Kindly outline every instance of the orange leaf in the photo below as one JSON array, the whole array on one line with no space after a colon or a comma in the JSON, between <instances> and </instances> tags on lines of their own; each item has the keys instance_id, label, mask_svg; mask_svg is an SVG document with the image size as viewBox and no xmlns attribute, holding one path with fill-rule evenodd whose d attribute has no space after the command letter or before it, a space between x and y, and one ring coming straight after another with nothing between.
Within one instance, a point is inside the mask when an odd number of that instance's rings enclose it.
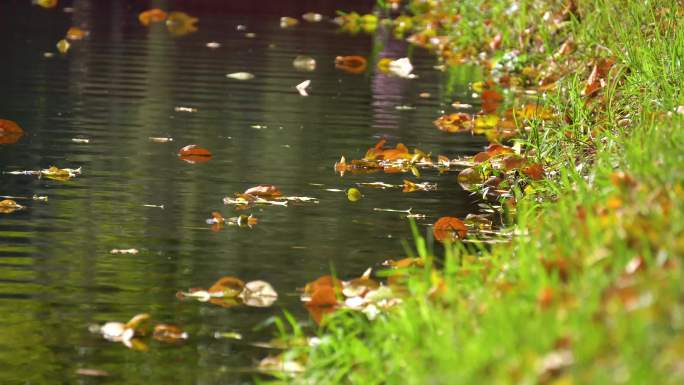
<instances>
[{"instance_id":1,"label":"orange leaf","mask_svg":"<svg viewBox=\"0 0 684 385\"><path fill-rule=\"evenodd\" d=\"M330 275L325 275L320 277L314 281L309 283L305 287L304 292L311 295L317 290L324 286L331 287L335 286L336 290L341 290L342 286L340 281L336 278Z\"/></svg>"},{"instance_id":2,"label":"orange leaf","mask_svg":"<svg viewBox=\"0 0 684 385\"><path fill-rule=\"evenodd\" d=\"M160 9L156 8L155 9L151 9L140 13L138 17L141 24L145 26L149 26L152 23L162 22L166 20L168 16L166 12Z\"/></svg>"},{"instance_id":3,"label":"orange leaf","mask_svg":"<svg viewBox=\"0 0 684 385\"><path fill-rule=\"evenodd\" d=\"M523 166L524 161L520 156L516 155L507 155L502 161L505 171L509 171L511 170L518 169Z\"/></svg>"},{"instance_id":4,"label":"orange leaf","mask_svg":"<svg viewBox=\"0 0 684 385\"><path fill-rule=\"evenodd\" d=\"M467 233L467 227L460 219L452 217L443 217L438 219L433 226L433 233L436 240L441 241L454 241L466 237Z\"/></svg>"},{"instance_id":5,"label":"orange leaf","mask_svg":"<svg viewBox=\"0 0 684 385\"><path fill-rule=\"evenodd\" d=\"M260 185L247 189L243 194L257 197L268 198L273 198L281 196L282 194L276 186L270 185Z\"/></svg>"},{"instance_id":6,"label":"orange leaf","mask_svg":"<svg viewBox=\"0 0 684 385\"><path fill-rule=\"evenodd\" d=\"M211 159L212 155L210 151L207 149L199 147L193 144L181 148L178 152L180 159L189 163L201 163L206 162Z\"/></svg>"},{"instance_id":7,"label":"orange leaf","mask_svg":"<svg viewBox=\"0 0 684 385\"><path fill-rule=\"evenodd\" d=\"M9 120L4 119L0 119L0 144L12 144L17 142L22 136L24 131L18 126L16 122Z\"/></svg>"},{"instance_id":8,"label":"orange leaf","mask_svg":"<svg viewBox=\"0 0 684 385\"><path fill-rule=\"evenodd\" d=\"M444 115L433 121L433 124L439 128L442 131L453 133L463 131L469 130L472 126L472 116L466 113L451 113L453 114Z\"/></svg>"},{"instance_id":9,"label":"orange leaf","mask_svg":"<svg viewBox=\"0 0 684 385\"><path fill-rule=\"evenodd\" d=\"M543 179L545 175L544 168L538 163L534 163L522 169L523 173L530 177L533 180L539 180Z\"/></svg>"},{"instance_id":10,"label":"orange leaf","mask_svg":"<svg viewBox=\"0 0 684 385\"><path fill-rule=\"evenodd\" d=\"M481 104L483 112L487 114L492 113L496 111L503 98L497 91L493 90L488 90L486 89L482 91L481 100Z\"/></svg>"},{"instance_id":11,"label":"orange leaf","mask_svg":"<svg viewBox=\"0 0 684 385\"><path fill-rule=\"evenodd\" d=\"M87 33L83 30L77 27L71 27L67 30L66 34L66 38L69 40L81 40L86 37Z\"/></svg>"},{"instance_id":12,"label":"orange leaf","mask_svg":"<svg viewBox=\"0 0 684 385\"><path fill-rule=\"evenodd\" d=\"M309 302L308 301L308 306L314 306L318 307L325 306L334 306L338 303L336 291L334 290L332 286L320 286L311 294L311 298Z\"/></svg>"},{"instance_id":13,"label":"orange leaf","mask_svg":"<svg viewBox=\"0 0 684 385\"><path fill-rule=\"evenodd\" d=\"M356 74L362 73L366 70L367 66L367 61L365 57L359 56L337 56L335 60L335 67L349 73Z\"/></svg>"},{"instance_id":14,"label":"orange leaf","mask_svg":"<svg viewBox=\"0 0 684 385\"><path fill-rule=\"evenodd\" d=\"M210 287L207 291L210 293L223 293L225 297L233 298L238 296L243 290L245 285L243 281L239 279L234 277L227 276L221 278Z\"/></svg>"}]
</instances>

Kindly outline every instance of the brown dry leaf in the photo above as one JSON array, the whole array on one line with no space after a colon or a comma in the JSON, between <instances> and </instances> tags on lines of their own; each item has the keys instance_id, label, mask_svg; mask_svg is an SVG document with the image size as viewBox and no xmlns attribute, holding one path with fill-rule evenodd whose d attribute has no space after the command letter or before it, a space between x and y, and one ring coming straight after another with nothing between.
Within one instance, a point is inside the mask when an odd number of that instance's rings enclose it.
<instances>
[{"instance_id":1,"label":"brown dry leaf","mask_svg":"<svg viewBox=\"0 0 684 385\"><path fill-rule=\"evenodd\" d=\"M240 295L245 287L245 283L241 280L237 278L229 276L221 278L210 287L207 291L211 294L215 294L222 293L223 297L234 298Z\"/></svg>"},{"instance_id":2,"label":"brown dry leaf","mask_svg":"<svg viewBox=\"0 0 684 385\"><path fill-rule=\"evenodd\" d=\"M260 185L247 189L243 194L252 196L256 197L267 198L274 198L282 196L282 194L276 186L272 185Z\"/></svg>"},{"instance_id":3,"label":"brown dry leaf","mask_svg":"<svg viewBox=\"0 0 684 385\"><path fill-rule=\"evenodd\" d=\"M481 101L482 111L486 114L490 114L496 112L500 104L503 100L503 96L495 90L491 90L487 89L482 91L481 97Z\"/></svg>"},{"instance_id":4,"label":"brown dry leaf","mask_svg":"<svg viewBox=\"0 0 684 385\"><path fill-rule=\"evenodd\" d=\"M366 153L363 159L368 161L369 160L384 160L391 161L401 159L411 159L411 155L410 155L407 147L401 143L397 144L395 148L386 149L383 147L386 142L386 139L380 139L374 147L369 149Z\"/></svg>"},{"instance_id":5,"label":"brown dry leaf","mask_svg":"<svg viewBox=\"0 0 684 385\"><path fill-rule=\"evenodd\" d=\"M467 234L467 227L464 222L457 218L451 217L442 217L437 220L433 226L433 230L434 238L439 241L452 241L465 238Z\"/></svg>"},{"instance_id":6,"label":"brown dry leaf","mask_svg":"<svg viewBox=\"0 0 684 385\"><path fill-rule=\"evenodd\" d=\"M311 295L317 290L322 287L335 287L338 291L342 289L342 284L340 280L330 275L325 275L320 277L314 281L307 284L304 289L304 293Z\"/></svg>"},{"instance_id":7,"label":"brown dry leaf","mask_svg":"<svg viewBox=\"0 0 684 385\"><path fill-rule=\"evenodd\" d=\"M158 8L154 8L140 13L138 16L138 19L141 24L148 27L151 23L156 23L165 21L169 15L164 11Z\"/></svg>"},{"instance_id":8,"label":"brown dry leaf","mask_svg":"<svg viewBox=\"0 0 684 385\"><path fill-rule=\"evenodd\" d=\"M307 304L307 306L322 307L329 306L333 306L337 305L338 301L336 291L332 286L320 286L312 293L310 299Z\"/></svg>"},{"instance_id":9,"label":"brown dry leaf","mask_svg":"<svg viewBox=\"0 0 684 385\"><path fill-rule=\"evenodd\" d=\"M588 78L584 89L582 90L581 95L589 97L595 94L599 90L606 86L606 82L605 78L608 74L610 70L616 61L610 58L600 60L593 65L592 70Z\"/></svg>"},{"instance_id":10,"label":"brown dry leaf","mask_svg":"<svg viewBox=\"0 0 684 385\"><path fill-rule=\"evenodd\" d=\"M202 163L206 162L210 160L212 156L211 152L207 149L206 149L193 144L181 148L178 152L179 158L185 162L193 164L198 163Z\"/></svg>"}]
</instances>

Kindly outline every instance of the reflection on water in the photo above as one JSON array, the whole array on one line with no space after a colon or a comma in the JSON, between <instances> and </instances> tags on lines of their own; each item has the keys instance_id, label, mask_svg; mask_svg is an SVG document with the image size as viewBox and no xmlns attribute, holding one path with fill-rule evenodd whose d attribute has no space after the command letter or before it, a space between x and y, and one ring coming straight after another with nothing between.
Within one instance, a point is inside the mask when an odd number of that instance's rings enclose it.
<instances>
[{"instance_id":1,"label":"reflection on water","mask_svg":"<svg viewBox=\"0 0 684 385\"><path fill-rule=\"evenodd\" d=\"M345 36L328 23L307 24L281 31L278 20L282 14L247 16L198 6L194 11L201 18L198 33L175 39L162 27L142 28L137 21L137 13L151 4L74 0L74 13L46 10L13 1L0 5L1 42L5 48L0 67L0 117L17 121L27 132L18 144L0 146L0 170L7 171L59 167L82 168L83 175L68 182L0 174L0 195L49 196L49 202L21 201L29 208L0 218L0 383L55 384L96 381L76 374L77 368L96 368L112 374L104 382L135 384L197 383L201 384L240 383L252 377L243 370L268 353L247 343L271 338L272 329L254 330L254 326L287 309L302 321L308 318L296 294L299 287L333 268L347 278L382 260L404 255L400 240L408 238L408 226L398 213L372 211L374 207L408 210L428 215L425 225L444 215L465 216L473 203L455 182L455 175L426 172L422 180L439 184L439 191L407 194L396 191L364 190L365 198L355 204L328 188L345 189L357 182L381 181L401 185L403 175L335 175L332 165L340 156L359 157L381 137L449 157L477 152L484 142L471 136L447 136L430 123L453 98L472 103L463 84L447 95L443 73L433 70L434 59L424 51L411 52L419 79L407 80L376 73L374 62L380 58L406 56L407 46L380 31L376 36ZM270 281L281 295L276 307L265 309L240 307L227 309L175 299L177 290L208 286L223 274ZM157 321L182 325L192 336L185 344L168 345L152 342L148 353L134 352L90 333L87 326L111 320L124 321L139 312L150 312ZM317 205L254 208L245 212L260 218L253 230L228 227L213 233L205 222L215 210L227 217L237 214L220 199L258 184L275 184L287 195L319 197ZM88 39L74 43L66 56L44 57L72 24L90 30ZM369 72L361 75L346 74L333 68L337 55L369 56ZM212 151L211 161L193 165L177 160L176 150L192 142ZM291 66L296 55L310 55L318 62L315 73L299 72ZM215 340L214 332L242 332L244 341ZM224 74L247 70L257 77L243 82L226 78ZM309 97L301 97L293 87L310 78ZM139 254L110 254L113 248L141 250ZM173 143L155 143L147 137L173 137ZM255 37L249 38L235 26L244 24ZM194 10L180 0L175 9ZM217 49L205 47L212 40L222 45ZM196 112L175 111L178 106L193 108ZM76 143L72 138L87 138L90 143ZM430 92L431 98L419 98L421 92ZM416 107L398 111L397 106Z\"/></svg>"}]
</instances>

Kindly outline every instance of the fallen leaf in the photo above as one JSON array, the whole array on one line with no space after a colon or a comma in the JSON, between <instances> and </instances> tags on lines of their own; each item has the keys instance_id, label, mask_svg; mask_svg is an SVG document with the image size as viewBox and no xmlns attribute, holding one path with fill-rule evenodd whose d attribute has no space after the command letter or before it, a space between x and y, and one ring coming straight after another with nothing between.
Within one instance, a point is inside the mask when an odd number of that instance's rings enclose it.
<instances>
[{"instance_id":1,"label":"fallen leaf","mask_svg":"<svg viewBox=\"0 0 684 385\"><path fill-rule=\"evenodd\" d=\"M4 119L0 119L0 144L11 144L15 143L22 137L24 132L22 128L15 122L10 120Z\"/></svg>"},{"instance_id":2,"label":"fallen leaf","mask_svg":"<svg viewBox=\"0 0 684 385\"><path fill-rule=\"evenodd\" d=\"M66 35L66 39L71 41L80 40L84 39L87 36L87 32L77 27L71 27L67 30Z\"/></svg>"},{"instance_id":3,"label":"fallen leaf","mask_svg":"<svg viewBox=\"0 0 684 385\"><path fill-rule=\"evenodd\" d=\"M464 222L457 218L451 217L442 217L437 220L433 226L433 230L434 238L439 241L450 241L452 242L456 240L465 238L467 234L467 228Z\"/></svg>"},{"instance_id":4,"label":"fallen leaf","mask_svg":"<svg viewBox=\"0 0 684 385\"><path fill-rule=\"evenodd\" d=\"M210 160L212 156L211 152L207 149L192 144L181 148L178 152L180 159L186 162L191 163L201 163L206 162Z\"/></svg>"},{"instance_id":5,"label":"fallen leaf","mask_svg":"<svg viewBox=\"0 0 684 385\"><path fill-rule=\"evenodd\" d=\"M222 297L234 298L239 296L245 288L245 283L241 280L234 277L227 276L221 278L210 287L207 292L212 295L221 294Z\"/></svg>"},{"instance_id":6,"label":"fallen leaf","mask_svg":"<svg viewBox=\"0 0 684 385\"><path fill-rule=\"evenodd\" d=\"M320 286L312 293L308 302L307 303L308 306L319 307L324 307L333 306L337 305L338 301L336 290L334 290L332 286Z\"/></svg>"},{"instance_id":7,"label":"fallen leaf","mask_svg":"<svg viewBox=\"0 0 684 385\"><path fill-rule=\"evenodd\" d=\"M353 187L348 189L346 193L347 197L350 202L356 202L360 200L363 196L360 191L356 188Z\"/></svg>"},{"instance_id":8,"label":"fallen leaf","mask_svg":"<svg viewBox=\"0 0 684 385\"><path fill-rule=\"evenodd\" d=\"M239 80L250 80L256 77L252 74L248 72L234 72L236 73L231 73L226 75L227 79L228 78Z\"/></svg>"},{"instance_id":9,"label":"fallen leaf","mask_svg":"<svg viewBox=\"0 0 684 385\"><path fill-rule=\"evenodd\" d=\"M156 23L165 21L169 15L164 11L158 8L154 8L140 13L138 16L138 19L141 24L148 27L151 23Z\"/></svg>"},{"instance_id":10,"label":"fallen leaf","mask_svg":"<svg viewBox=\"0 0 684 385\"><path fill-rule=\"evenodd\" d=\"M533 180L540 180L544 178L545 174L544 168L538 163L534 163L522 169L523 173L530 177Z\"/></svg>"},{"instance_id":11,"label":"fallen leaf","mask_svg":"<svg viewBox=\"0 0 684 385\"><path fill-rule=\"evenodd\" d=\"M61 181L65 181L70 179L81 174L81 168L75 169L68 169L70 168L61 169L55 166L52 166L47 169L42 170L39 172L39 176L44 176L49 179Z\"/></svg>"},{"instance_id":12,"label":"fallen leaf","mask_svg":"<svg viewBox=\"0 0 684 385\"><path fill-rule=\"evenodd\" d=\"M413 67L409 59L405 57L405 58L398 59L390 62L389 65L389 69L390 73L403 78L412 78L416 75L412 75Z\"/></svg>"},{"instance_id":13,"label":"fallen leaf","mask_svg":"<svg viewBox=\"0 0 684 385\"><path fill-rule=\"evenodd\" d=\"M303 71L310 72L315 70L316 66L316 60L309 56L305 56L301 55L296 57L293 61L293 67L298 70Z\"/></svg>"},{"instance_id":14,"label":"fallen leaf","mask_svg":"<svg viewBox=\"0 0 684 385\"><path fill-rule=\"evenodd\" d=\"M293 27L299 24L299 22L297 19L290 17L284 16L280 18L280 27L282 28L286 28Z\"/></svg>"},{"instance_id":15,"label":"fallen leaf","mask_svg":"<svg viewBox=\"0 0 684 385\"><path fill-rule=\"evenodd\" d=\"M75 371L76 374L84 376L97 377L105 377L110 376L110 373L106 371L97 369L89 368L80 368Z\"/></svg>"},{"instance_id":16,"label":"fallen leaf","mask_svg":"<svg viewBox=\"0 0 684 385\"><path fill-rule=\"evenodd\" d=\"M58 4L58 0L34 0L33 3L43 8L47 8L47 9L51 8L55 8Z\"/></svg>"},{"instance_id":17,"label":"fallen leaf","mask_svg":"<svg viewBox=\"0 0 684 385\"><path fill-rule=\"evenodd\" d=\"M432 123L442 131L453 133L458 132L470 130L472 127L472 116L466 113L451 113L453 114L443 115L434 121Z\"/></svg>"},{"instance_id":18,"label":"fallen leaf","mask_svg":"<svg viewBox=\"0 0 684 385\"><path fill-rule=\"evenodd\" d=\"M269 198L273 198L282 196L281 192L276 186L272 185L257 185L259 186L252 187L246 190L243 194L252 196L256 197Z\"/></svg>"},{"instance_id":19,"label":"fallen leaf","mask_svg":"<svg viewBox=\"0 0 684 385\"><path fill-rule=\"evenodd\" d=\"M335 60L335 67L349 73L356 74L362 73L366 70L367 66L367 61L365 57L359 56L337 56Z\"/></svg>"},{"instance_id":20,"label":"fallen leaf","mask_svg":"<svg viewBox=\"0 0 684 385\"><path fill-rule=\"evenodd\" d=\"M306 90L309 86L311 82L311 80L306 80L296 86L295 87L301 96L308 96L308 94Z\"/></svg>"},{"instance_id":21,"label":"fallen leaf","mask_svg":"<svg viewBox=\"0 0 684 385\"><path fill-rule=\"evenodd\" d=\"M169 343L174 343L188 338L188 333L179 328L178 326L166 324L158 324L154 327L153 334L153 338L159 341Z\"/></svg>"},{"instance_id":22,"label":"fallen leaf","mask_svg":"<svg viewBox=\"0 0 684 385\"><path fill-rule=\"evenodd\" d=\"M58 51L62 54L66 54L70 48L71 44L65 39L61 39L63 40L59 40L56 45Z\"/></svg>"},{"instance_id":23,"label":"fallen leaf","mask_svg":"<svg viewBox=\"0 0 684 385\"><path fill-rule=\"evenodd\" d=\"M189 15L183 12L171 12L166 20L166 25L167 29L172 35L179 36L183 36L197 31L197 26L198 18Z\"/></svg>"},{"instance_id":24,"label":"fallen leaf","mask_svg":"<svg viewBox=\"0 0 684 385\"><path fill-rule=\"evenodd\" d=\"M268 282L257 280L246 283L244 289L240 295L240 297L245 305L255 307L269 307L273 305L278 298L278 294Z\"/></svg>"},{"instance_id":25,"label":"fallen leaf","mask_svg":"<svg viewBox=\"0 0 684 385\"><path fill-rule=\"evenodd\" d=\"M0 213L8 214L18 210L24 209L25 207L16 203L14 200L9 199L5 199L1 201L0 202Z\"/></svg>"},{"instance_id":26,"label":"fallen leaf","mask_svg":"<svg viewBox=\"0 0 684 385\"><path fill-rule=\"evenodd\" d=\"M321 14L312 12L308 12L302 15L302 19L308 22L318 22L322 21L323 17Z\"/></svg>"}]
</instances>

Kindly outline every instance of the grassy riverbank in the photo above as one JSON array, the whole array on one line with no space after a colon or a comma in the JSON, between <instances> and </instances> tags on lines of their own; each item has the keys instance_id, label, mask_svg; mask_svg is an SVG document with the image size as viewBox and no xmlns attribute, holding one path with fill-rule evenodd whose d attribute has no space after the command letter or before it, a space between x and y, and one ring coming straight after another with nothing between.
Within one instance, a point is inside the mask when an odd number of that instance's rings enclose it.
<instances>
[{"instance_id":1,"label":"grassy riverbank","mask_svg":"<svg viewBox=\"0 0 684 385\"><path fill-rule=\"evenodd\" d=\"M465 1L414 2L414 27L420 32L420 21L437 12L458 22L436 32L450 37L447 47L433 47L451 66L469 60L469 52L488 51L475 60L495 62L505 53L515 51L521 62L511 67L511 77L521 82L533 70L536 85L546 88L543 104L554 111L554 120L521 122L525 126L516 137L526 154L544 165L545 177L512 192L516 198L512 241L476 251L456 244L449 248L440 271L417 270L409 286L411 293L400 306L370 322L361 314L336 314L321 331L322 344L287 352L291 357L305 358L306 371L292 380L296 383L345 384L673 384L684 383L684 200L684 92L684 51L683 4L678 1L594 0L576 1L577 7L563 7L563 3L507 0ZM430 267L432 258L422 251ZM600 66L611 63L604 72Z\"/></svg>"}]
</instances>

